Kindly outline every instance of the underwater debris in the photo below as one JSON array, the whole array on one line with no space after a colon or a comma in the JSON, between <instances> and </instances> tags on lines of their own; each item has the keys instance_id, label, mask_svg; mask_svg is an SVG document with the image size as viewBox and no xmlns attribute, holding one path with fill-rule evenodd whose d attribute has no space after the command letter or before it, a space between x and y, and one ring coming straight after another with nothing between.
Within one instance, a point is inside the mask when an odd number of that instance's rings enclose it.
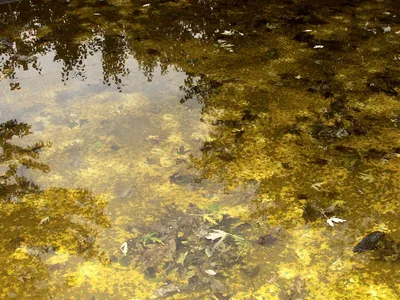
<instances>
[{"instance_id":1,"label":"underwater debris","mask_svg":"<svg viewBox=\"0 0 400 300\"><path fill-rule=\"evenodd\" d=\"M166 282L177 284L176 277L184 278L187 283L179 286L180 290L202 288L206 287L216 292L226 292L226 287L221 281L227 276L219 270L242 263L242 255L248 251L252 244L244 237L229 232L238 232L237 228L240 223L240 219L233 218L226 221L222 216L211 217L211 213L192 206L186 212L178 210L172 207L167 210L168 217L161 218L148 227L140 229L143 233L127 241L129 247L127 255L119 259L119 263L127 261L126 266L133 262L138 266L143 267L145 273L151 278L161 278ZM218 224L219 229L214 229L214 223ZM170 291L167 296L171 296L174 291ZM148 240L143 244L144 236ZM214 221L209 223L210 217ZM129 256L129 260L124 258Z\"/></svg>"}]
</instances>

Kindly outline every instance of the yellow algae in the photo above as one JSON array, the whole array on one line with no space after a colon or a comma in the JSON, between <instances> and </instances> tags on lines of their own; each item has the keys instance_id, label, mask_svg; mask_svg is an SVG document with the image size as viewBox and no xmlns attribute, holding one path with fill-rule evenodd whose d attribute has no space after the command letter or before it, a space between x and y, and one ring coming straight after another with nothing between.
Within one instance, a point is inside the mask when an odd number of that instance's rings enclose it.
<instances>
[{"instance_id":1,"label":"yellow algae","mask_svg":"<svg viewBox=\"0 0 400 300\"><path fill-rule=\"evenodd\" d=\"M208 4L192 1L137 3L122 1L71 2L62 6L49 1L41 4L42 14L30 16L22 1L17 15L8 15L0 46L5 61L0 76L5 91L2 104L3 118L22 118L33 126L23 126L15 133L12 141L1 136L1 228L5 233L1 248L3 298L44 298L44 294L57 298L140 299L163 297L174 299L395 299L399 296L397 264L375 250L367 253L353 253L351 248L368 233L379 229L396 240L399 183L398 140L399 114L395 40L398 27L395 21L389 25L395 5L394 1L357 3L353 5L280 3L246 3L246 8L218 1ZM331 216L347 220L332 227L326 222ZM46 72L49 65L57 68L60 78ZM39 144L30 148L38 140L53 143L50 149ZM37 38L24 37L30 25ZM119 248L127 242L127 253ZM10 130L2 126L2 134Z\"/></svg>"}]
</instances>

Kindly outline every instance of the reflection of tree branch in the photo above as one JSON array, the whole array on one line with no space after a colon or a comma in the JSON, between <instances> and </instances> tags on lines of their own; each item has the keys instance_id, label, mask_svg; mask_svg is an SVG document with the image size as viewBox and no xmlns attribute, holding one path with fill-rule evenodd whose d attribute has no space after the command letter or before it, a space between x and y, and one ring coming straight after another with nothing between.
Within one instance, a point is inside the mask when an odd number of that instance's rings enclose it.
<instances>
[{"instance_id":1,"label":"reflection of tree branch","mask_svg":"<svg viewBox=\"0 0 400 300\"><path fill-rule=\"evenodd\" d=\"M0 157L0 164L3 170L3 174L0 177L0 196L3 196L5 200L14 202L19 200L25 194L39 191L39 187L25 177L18 174L18 170L29 169L35 169L46 173L50 171L49 166L34 160L39 158L39 151L44 148L50 146L50 144L46 144L41 141L25 148L11 143L10 141L15 137L22 138L32 133L30 130L31 126L25 123L18 122L17 120L10 120L0 125L0 148L1 152Z\"/></svg>"},{"instance_id":2,"label":"reflection of tree branch","mask_svg":"<svg viewBox=\"0 0 400 300\"><path fill-rule=\"evenodd\" d=\"M180 101L182 103L194 98L200 103L204 103L215 89L223 85L221 83L214 80L210 80L210 78L203 74L201 74L197 77L191 76L193 75L188 74L186 79L184 81L184 85L179 87L181 91L185 92L185 94Z\"/></svg>"},{"instance_id":3,"label":"reflection of tree branch","mask_svg":"<svg viewBox=\"0 0 400 300\"><path fill-rule=\"evenodd\" d=\"M126 46L125 37L122 35L117 35L105 34L104 37L102 52L103 56L102 58L103 64L103 83L111 86L111 81L115 84L119 92L123 91L122 90L122 81L121 77L125 77L129 74L129 70L125 66L125 62L128 56Z\"/></svg>"},{"instance_id":4,"label":"reflection of tree branch","mask_svg":"<svg viewBox=\"0 0 400 300\"><path fill-rule=\"evenodd\" d=\"M23 298L27 295L34 298L40 298L43 291L36 286L39 281L46 281L50 270L41 258L44 254L56 257L55 253L71 255L78 254L87 258L97 257L102 261L106 262L108 258L103 255L96 244L99 226L105 228L110 226L109 218L105 213L107 202L99 196L95 196L89 190L79 189L51 188L43 191L35 184L19 173L26 168L39 170L45 173L51 171L46 164L37 161L41 150L49 145L40 141L25 147L16 145L10 142L15 138L22 138L32 133L30 125L13 120L0 124L0 170L2 174L0 178L0 230L2 234L0 246L0 277L3 281L2 286L11 287L4 291L0 291L0 298L18 297Z\"/></svg>"}]
</instances>

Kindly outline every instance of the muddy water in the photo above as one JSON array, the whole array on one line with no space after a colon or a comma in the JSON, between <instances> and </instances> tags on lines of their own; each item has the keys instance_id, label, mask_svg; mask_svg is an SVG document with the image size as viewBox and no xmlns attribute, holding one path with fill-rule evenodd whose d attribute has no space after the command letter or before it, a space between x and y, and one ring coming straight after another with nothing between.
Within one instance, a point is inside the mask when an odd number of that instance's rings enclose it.
<instances>
[{"instance_id":1,"label":"muddy water","mask_svg":"<svg viewBox=\"0 0 400 300\"><path fill-rule=\"evenodd\" d=\"M22 1L0 1L0 233L1 299L396 299L400 293L399 253L400 125L400 8L396 1L267 1L94 1ZM354 246L373 230L385 233L381 241L360 253L353 252Z\"/></svg>"}]
</instances>

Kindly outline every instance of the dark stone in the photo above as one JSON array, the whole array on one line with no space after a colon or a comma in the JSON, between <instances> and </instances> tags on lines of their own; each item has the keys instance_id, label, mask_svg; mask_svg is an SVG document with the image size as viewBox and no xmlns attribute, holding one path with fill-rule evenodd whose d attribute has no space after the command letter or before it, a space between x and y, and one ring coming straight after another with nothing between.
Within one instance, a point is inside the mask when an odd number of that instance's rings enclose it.
<instances>
[{"instance_id":1,"label":"dark stone","mask_svg":"<svg viewBox=\"0 0 400 300\"><path fill-rule=\"evenodd\" d=\"M328 164L328 161L324 159L320 158L316 158L313 163L319 165L324 166Z\"/></svg>"},{"instance_id":2,"label":"dark stone","mask_svg":"<svg viewBox=\"0 0 400 300\"><path fill-rule=\"evenodd\" d=\"M274 244L279 239L274 236L270 234L265 235L261 236L260 236L257 242L259 245L266 246L270 246Z\"/></svg>"},{"instance_id":3,"label":"dark stone","mask_svg":"<svg viewBox=\"0 0 400 300\"><path fill-rule=\"evenodd\" d=\"M119 259L119 264L122 266L129 266L132 260L131 257L127 256L123 256L123 257Z\"/></svg>"},{"instance_id":4,"label":"dark stone","mask_svg":"<svg viewBox=\"0 0 400 300\"><path fill-rule=\"evenodd\" d=\"M157 273L155 268L153 267L149 267L145 269L145 275L151 278L156 278Z\"/></svg>"},{"instance_id":5,"label":"dark stone","mask_svg":"<svg viewBox=\"0 0 400 300\"><path fill-rule=\"evenodd\" d=\"M353 252L360 253L370 251L376 249L379 243L385 235L385 233L378 231L374 231L366 236L354 247Z\"/></svg>"},{"instance_id":6,"label":"dark stone","mask_svg":"<svg viewBox=\"0 0 400 300\"><path fill-rule=\"evenodd\" d=\"M307 203L303 210L302 218L307 222L314 222L320 218L321 216L321 212L317 210L317 208L313 205L309 203Z\"/></svg>"},{"instance_id":7,"label":"dark stone","mask_svg":"<svg viewBox=\"0 0 400 300\"><path fill-rule=\"evenodd\" d=\"M298 34L294 37L294 40L301 42L311 43L309 42L313 41L314 37L314 36L307 32L302 32Z\"/></svg>"},{"instance_id":8,"label":"dark stone","mask_svg":"<svg viewBox=\"0 0 400 300\"><path fill-rule=\"evenodd\" d=\"M297 199L301 200L305 199L306 201L309 197L305 194L298 194L297 197Z\"/></svg>"}]
</instances>

